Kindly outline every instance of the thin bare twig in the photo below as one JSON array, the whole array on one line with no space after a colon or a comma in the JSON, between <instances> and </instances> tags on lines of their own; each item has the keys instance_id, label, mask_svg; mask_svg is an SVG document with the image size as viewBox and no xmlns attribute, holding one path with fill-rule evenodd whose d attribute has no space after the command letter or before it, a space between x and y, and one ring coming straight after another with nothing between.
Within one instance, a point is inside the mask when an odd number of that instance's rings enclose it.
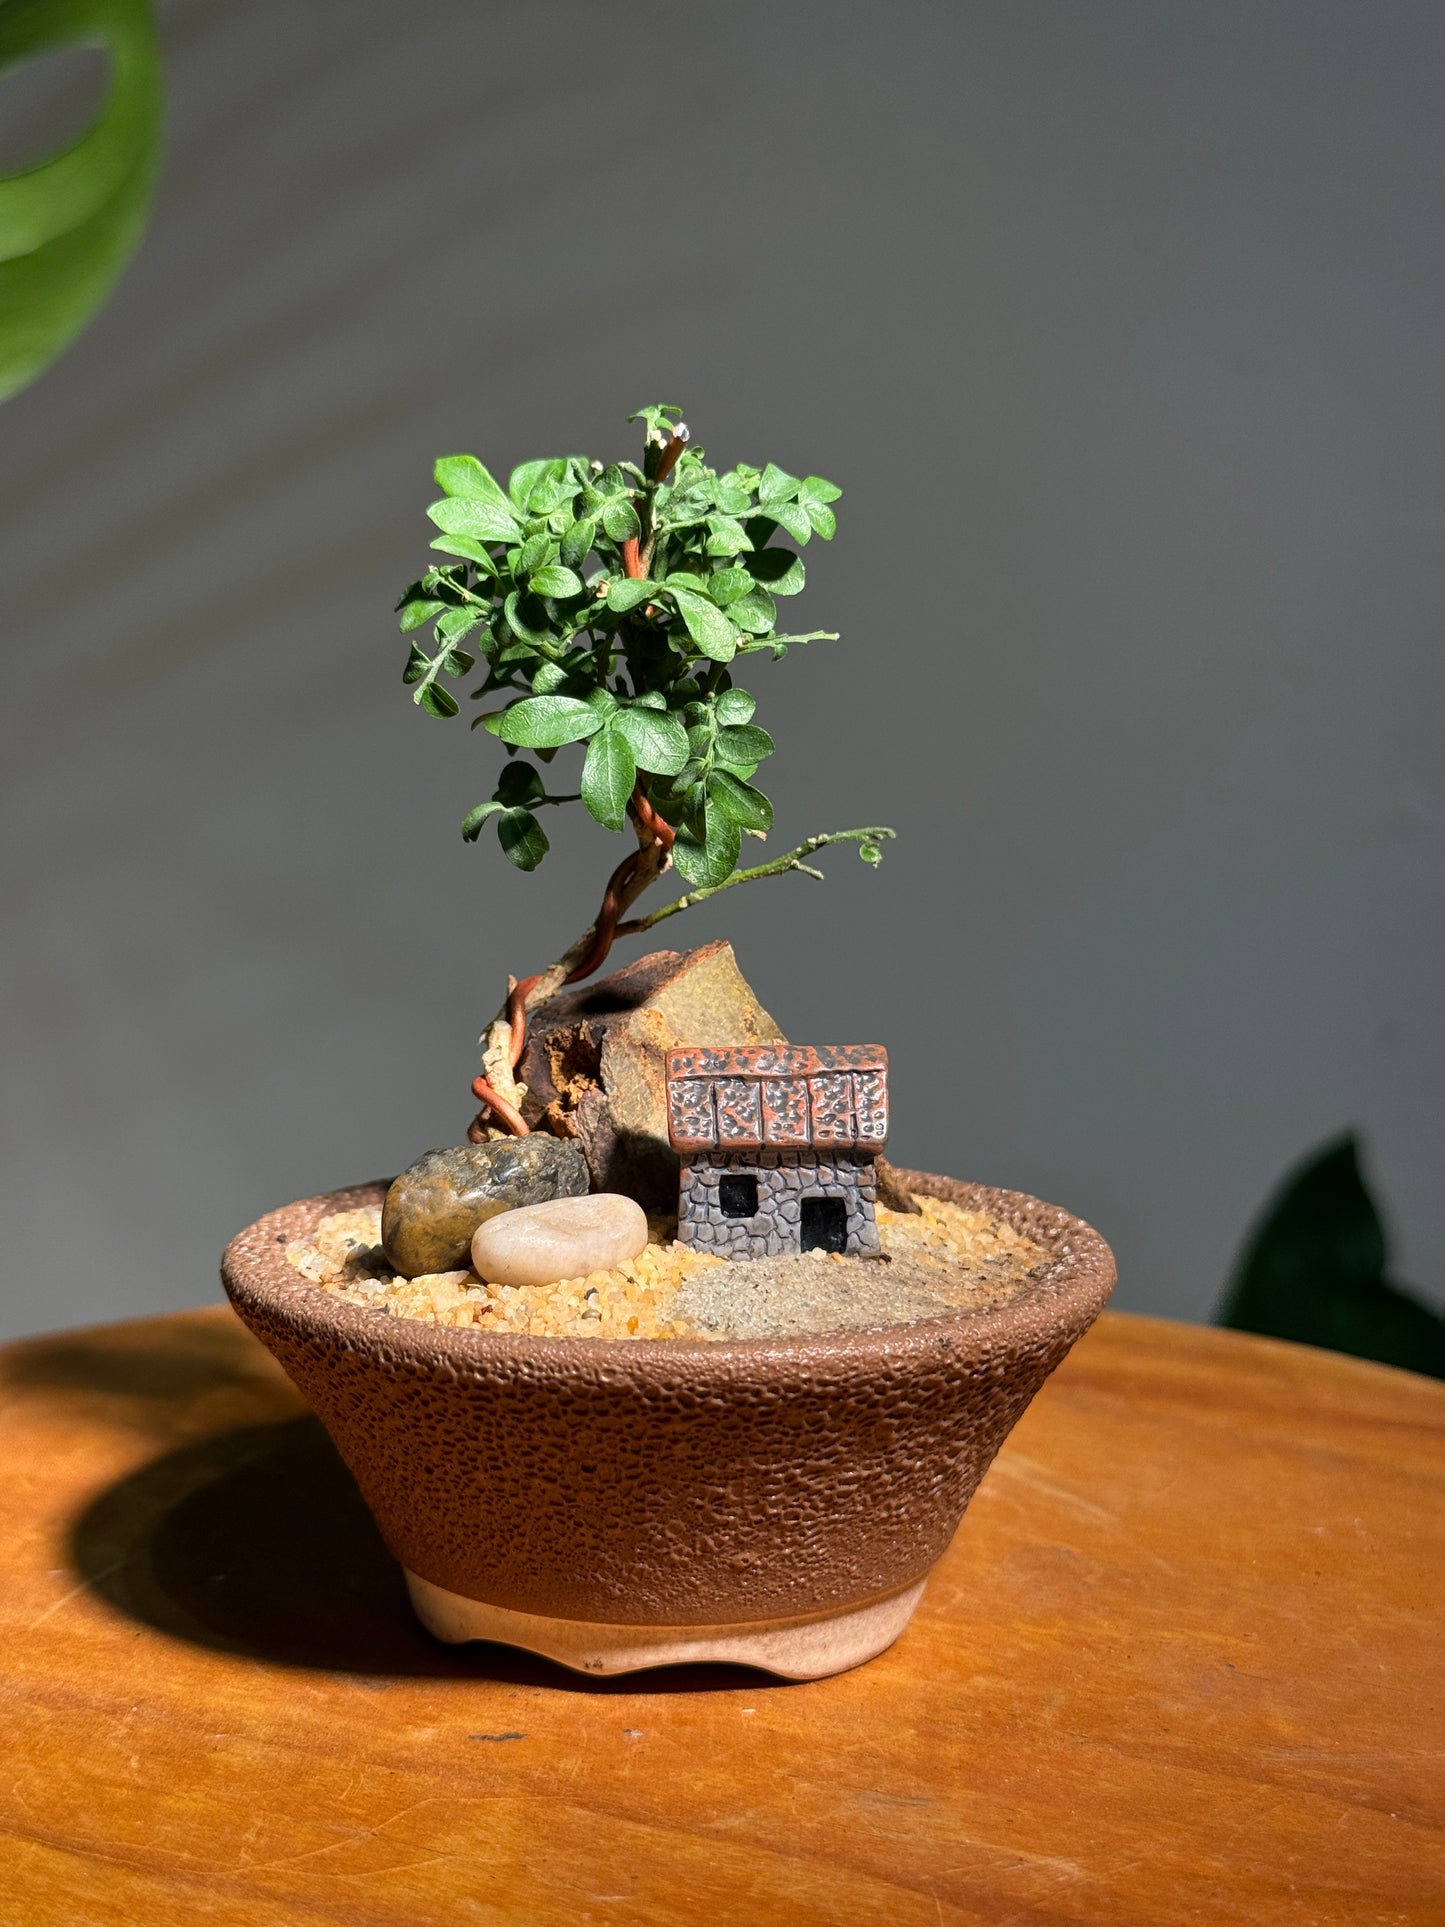
<instances>
[{"instance_id":1,"label":"thin bare twig","mask_svg":"<svg viewBox=\"0 0 1445 1927\"><path fill-rule=\"evenodd\" d=\"M845 842L872 842L895 839L897 833L889 827L876 826L821 834L808 839L791 851L769 862L735 872L723 882L692 891L645 916L618 924L615 934L619 936L645 933L661 921L736 885L757 879L797 871L823 881L823 872L801 860L824 846Z\"/></svg>"}]
</instances>

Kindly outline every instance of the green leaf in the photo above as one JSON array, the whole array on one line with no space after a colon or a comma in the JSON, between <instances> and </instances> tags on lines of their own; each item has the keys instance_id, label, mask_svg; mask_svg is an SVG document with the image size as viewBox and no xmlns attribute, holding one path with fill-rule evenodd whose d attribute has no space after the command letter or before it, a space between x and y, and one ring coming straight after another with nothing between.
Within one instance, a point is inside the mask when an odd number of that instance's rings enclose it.
<instances>
[{"instance_id":1,"label":"green leaf","mask_svg":"<svg viewBox=\"0 0 1445 1927\"><path fill-rule=\"evenodd\" d=\"M820 503L810 502L806 504L806 512L813 528L823 540L832 540L836 532L836 516L830 508Z\"/></svg>"},{"instance_id":2,"label":"green leaf","mask_svg":"<svg viewBox=\"0 0 1445 1927\"><path fill-rule=\"evenodd\" d=\"M605 604L606 608L618 614L625 613L654 597L660 592L661 585L651 580L622 578L611 579Z\"/></svg>"},{"instance_id":3,"label":"green leaf","mask_svg":"<svg viewBox=\"0 0 1445 1927\"><path fill-rule=\"evenodd\" d=\"M1445 1376L1445 1318L1392 1280L1388 1242L1379 1212L1361 1173L1356 1139L1348 1135L1319 1149L1286 1175L1240 1256L1219 1323L1234 1328L1343 1352L1441 1378Z\"/></svg>"},{"instance_id":4,"label":"green leaf","mask_svg":"<svg viewBox=\"0 0 1445 1927\"><path fill-rule=\"evenodd\" d=\"M521 640L543 650L553 648L559 639L547 625L548 618L545 606L537 597L514 590L506 599L504 611L507 624L514 634Z\"/></svg>"},{"instance_id":5,"label":"green leaf","mask_svg":"<svg viewBox=\"0 0 1445 1927\"><path fill-rule=\"evenodd\" d=\"M436 623L435 636L439 642L455 642L470 632L481 620L481 614L474 606L460 607L449 607Z\"/></svg>"},{"instance_id":6,"label":"green leaf","mask_svg":"<svg viewBox=\"0 0 1445 1927\"><path fill-rule=\"evenodd\" d=\"M760 503L765 510L771 510L775 505L795 499L800 485L797 479L770 462L763 472L758 489Z\"/></svg>"},{"instance_id":7,"label":"green leaf","mask_svg":"<svg viewBox=\"0 0 1445 1927\"><path fill-rule=\"evenodd\" d=\"M534 815L528 810L520 807L503 810L497 817L498 839L504 853L513 864L525 871L532 871L539 865L550 847L548 839Z\"/></svg>"},{"instance_id":8,"label":"green leaf","mask_svg":"<svg viewBox=\"0 0 1445 1927\"><path fill-rule=\"evenodd\" d=\"M688 741L686 732L677 718L647 706L620 709L613 725L626 739L638 767L650 773L672 776L680 771L688 759Z\"/></svg>"},{"instance_id":9,"label":"green leaf","mask_svg":"<svg viewBox=\"0 0 1445 1927\"><path fill-rule=\"evenodd\" d=\"M163 109L161 72L151 7L142 0L73 0L73 4L18 4L0 4L0 69L39 53L71 44L104 44L110 57L109 91L97 118L80 140L41 165L0 178L0 400L34 379L80 332L103 303L143 234L158 168Z\"/></svg>"},{"instance_id":10,"label":"green leaf","mask_svg":"<svg viewBox=\"0 0 1445 1927\"><path fill-rule=\"evenodd\" d=\"M607 503L602 509L600 518L603 529L613 541L620 543L640 536L641 524L636 512L630 501L622 499Z\"/></svg>"},{"instance_id":11,"label":"green leaf","mask_svg":"<svg viewBox=\"0 0 1445 1927\"><path fill-rule=\"evenodd\" d=\"M435 525L447 534L469 536L480 542L514 541L520 531L508 508L490 501L458 496L446 497L430 506L426 512Z\"/></svg>"},{"instance_id":12,"label":"green leaf","mask_svg":"<svg viewBox=\"0 0 1445 1927\"><path fill-rule=\"evenodd\" d=\"M726 608L753 589L753 579L744 568L732 567L715 572L706 580L709 596L719 607Z\"/></svg>"},{"instance_id":13,"label":"green leaf","mask_svg":"<svg viewBox=\"0 0 1445 1927\"><path fill-rule=\"evenodd\" d=\"M688 590L673 588L670 580L668 586L690 637L704 655L715 661L728 662L735 655L738 641L738 632L728 618L707 599Z\"/></svg>"},{"instance_id":14,"label":"green leaf","mask_svg":"<svg viewBox=\"0 0 1445 1927\"><path fill-rule=\"evenodd\" d=\"M471 842L476 841L486 821L505 807L500 801L494 799L477 806L467 813L461 824L461 833L464 840Z\"/></svg>"},{"instance_id":15,"label":"green leaf","mask_svg":"<svg viewBox=\"0 0 1445 1927\"><path fill-rule=\"evenodd\" d=\"M485 547L474 538L462 535L445 535L433 539L428 546L435 550L472 561L489 576L495 577L498 573L497 565Z\"/></svg>"},{"instance_id":16,"label":"green leaf","mask_svg":"<svg viewBox=\"0 0 1445 1927\"><path fill-rule=\"evenodd\" d=\"M766 585L774 595L787 595L799 593L805 585L805 569L802 559L786 550L775 548L762 548L747 556L744 565L757 581Z\"/></svg>"},{"instance_id":17,"label":"green leaf","mask_svg":"<svg viewBox=\"0 0 1445 1927\"><path fill-rule=\"evenodd\" d=\"M583 580L572 569L558 565L549 565L536 570L530 577L529 586L533 593L543 595L556 599L565 599L582 593L584 588Z\"/></svg>"},{"instance_id":18,"label":"green leaf","mask_svg":"<svg viewBox=\"0 0 1445 1927\"><path fill-rule=\"evenodd\" d=\"M515 576L523 578L528 577L547 563L552 553L552 545L547 534L540 532L529 536L524 540L515 558L513 565Z\"/></svg>"},{"instance_id":19,"label":"green leaf","mask_svg":"<svg viewBox=\"0 0 1445 1927\"><path fill-rule=\"evenodd\" d=\"M797 503L779 500L766 504L764 510L766 515L785 530L799 545L806 545L814 529L808 511Z\"/></svg>"},{"instance_id":20,"label":"green leaf","mask_svg":"<svg viewBox=\"0 0 1445 1927\"><path fill-rule=\"evenodd\" d=\"M508 807L529 807L545 799L545 787L538 771L524 760L513 760L505 765L500 775L495 794L497 802Z\"/></svg>"},{"instance_id":21,"label":"green leaf","mask_svg":"<svg viewBox=\"0 0 1445 1927\"><path fill-rule=\"evenodd\" d=\"M858 853L861 860L872 867L877 867L882 861L882 851L877 843L870 841L862 841L858 847Z\"/></svg>"},{"instance_id":22,"label":"green leaf","mask_svg":"<svg viewBox=\"0 0 1445 1927\"><path fill-rule=\"evenodd\" d=\"M714 489L714 503L719 512L719 518L746 516L753 506L749 489L723 478ZM711 525L714 518L710 518Z\"/></svg>"},{"instance_id":23,"label":"green leaf","mask_svg":"<svg viewBox=\"0 0 1445 1927\"><path fill-rule=\"evenodd\" d=\"M739 688L732 688L721 693L716 699L715 712L720 725L736 725L748 723L755 712L756 700L747 692Z\"/></svg>"},{"instance_id":24,"label":"green leaf","mask_svg":"<svg viewBox=\"0 0 1445 1927\"><path fill-rule=\"evenodd\" d=\"M408 658L402 677L404 685L411 685L419 681L431 667L431 659L414 639L411 644Z\"/></svg>"},{"instance_id":25,"label":"green leaf","mask_svg":"<svg viewBox=\"0 0 1445 1927\"><path fill-rule=\"evenodd\" d=\"M444 719L456 716L459 710L459 706L454 696L442 685L430 680L422 683L415 699L421 707L434 717Z\"/></svg>"},{"instance_id":26,"label":"green leaf","mask_svg":"<svg viewBox=\"0 0 1445 1927\"><path fill-rule=\"evenodd\" d=\"M729 619L749 634L762 634L772 629L776 624L777 610L772 596L765 590L758 588L731 604L728 611Z\"/></svg>"},{"instance_id":27,"label":"green leaf","mask_svg":"<svg viewBox=\"0 0 1445 1927\"><path fill-rule=\"evenodd\" d=\"M773 825L773 808L769 799L751 785L739 779L726 770L717 769L709 776L707 786L710 806L714 805L742 829L767 832Z\"/></svg>"},{"instance_id":28,"label":"green leaf","mask_svg":"<svg viewBox=\"0 0 1445 1927\"><path fill-rule=\"evenodd\" d=\"M543 458L522 463L510 473L507 492L511 502L521 514L527 511L531 495L538 483L556 475L558 470L566 466L555 458Z\"/></svg>"},{"instance_id":29,"label":"green leaf","mask_svg":"<svg viewBox=\"0 0 1445 1927\"><path fill-rule=\"evenodd\" d=\"M509 707L499 718L494 733L507 743L529 748L554 748L585 739L602 727L603 719L590 704L570 696L548 694L523 699Z\"/></svg>"},{"instance_id":30,"label":"green leaf","mask_svg":"<svg viewBox=\"0 0 1445 1927\"><path fill-rule=\"evenodd\" d=\"M399 627L403 634L420 627L434 616L446 609L448 605L440 601L423 599L405 603L401 608Z\"/></svg>"},{"instance_id":31,"label":"green leaf","mask_svg":"<svg viewBox=\"0 0 1445 1927\"><path fill-rule=\"evenodd\" d=\"M672 851L674 865L684 880L696 888L715 886L726 881L736 867L741 845L741 829L724 812L715 807L707 807L705 839L700 841L692 830L685 827L679 830Z\"/></svg>"},{"instance_id":32,"label":"green leaf","mask_svg":"<svg viewBox=\"0 0 1445 1927\"><path fill-rule=\"evenodd\" d=\"M573 522L562 538L560 556L562 563L570 568L579 569L584 564L594 545L596 537L596 522L590 518L583 518Z\"/></svg>"},{"instance_id":33,"label":"green leaf","mask_svg":"<svg viewBox=\"0 0 1445 1927\"><path fill-rule=\"evenodd\" d=\"M823 505L835 501L841 497L842 491L838 486L820 476L810 475L803 480L798 489L798 499L806 505Z\"/></svg>"},{"instance_id":34,"label":"green leaf","mask_svg":"<svg viewBox=\"0 0 1445 1927\"><path fill-rule=\"evenodd\" d=\"M508 499L488 470L473 455L454 455L439 458L434 467L434 479L449 497L468 499L489 505L515 527L515 519Z\"/></svg>"},{"instance_id":35,"label":"green leaf","mask_svg":"<svg viewBox=\"0 0 1445 1927\"><path fill-rule=\"evenodd\" d=\"M753 547L741 522L730 515L712 515L707 518L707 526L710 531L705 550L709 556L726 558L748 551ZM745 510L748 505L744 496L743 503Z\"/></svg>"},{"instance_id":36,"label":"green leaf","mask_svg":"<svg viewBox=\"0 0 1445 1927\"><path fill-rule=\"evenodd\" d=\"M672 588L681 588L699 595L708 596L711 577L685 570L669 571L665 586Z\"/></svg>"},{"instance_id":37,"label":"green leaf","mask_svg":"<svg viewBox=\"0 0 1445 1927\"><path fill-rule=\"evenodd\" d=\"M767 731L753 724L727 726L719 730L716 740L717 754L722 761L739 766L756 765L774 752L775 744Z\"/></svg>"},{"instance_id":38,"label":"green leaf","mask_svg":"<svg viewBox=\"0 0 1445 1927\"><path fill-rule=\"evenodd\" d=\"M632 750L621 729L611 723L601 728L589 741L580 784L583 802L591 815L606 828L616 831L622 829L626 821L627 806L636 781L636 765Z\"/></svg>"}]
</instances>

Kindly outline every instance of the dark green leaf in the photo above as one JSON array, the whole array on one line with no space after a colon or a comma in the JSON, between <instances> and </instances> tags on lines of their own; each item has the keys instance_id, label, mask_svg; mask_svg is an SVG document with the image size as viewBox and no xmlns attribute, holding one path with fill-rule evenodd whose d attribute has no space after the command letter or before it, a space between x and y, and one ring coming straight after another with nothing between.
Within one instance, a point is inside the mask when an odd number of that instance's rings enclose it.
<instances>
[{"instance_id":1,"label":"dark green leaf","mask_svg":"<svg viewBox=\"0 0 1445 1927\"><path fill-rule=\"evenodd\" d=\"M714 805L742 829L764 831L771 829L773 821L773 809L769 799L751 785L739 779L726 770L718 769L709 776L707 786L710 807Z\"/></svg>"},{"instance_id":2,"label":"dark green leaf","mask_svg":"<svg viewBox=\"0 0 1445 1927\"><path fill-rule=\"evenodd\" d=\"M414 639L411 645L407 663L403 672L403 684L408 685L416 683L431 668L431 660Z\"/></svg>"},{"instance_id":3,"label":"dark green leaf","mask_svg":"<svg viewBox=\"0 0 1445 1927\"><path fill-rule=\"evenodd\" d=\"M609 610L619 614L627 612L657 595L661 585L650 580L624 578L611 579L605 605Z\"/></svg>"},{"instance_id":4,"label":"dark green leaf","mask_svg":"<svg viewBox=\"0 0 1445 1927\"><path fill-rule=\"evenodd\" d=\"M607 503L602 509L600 517L603 529L612 540L619 543L638 537L641 531L640 521L630 501L622 499Z\"/></svg>"},{"instance_id":5,"label":"dark green leaf","mask_svg":"<svg viewBox=\"0 0 1445 1927\"><path fill-rule=\"evenodd\" d=\"M505 742L530 748L555 748L591 737L602 725L603 719L591 705L574 697L548 694L524 699L508 708L498 720L495 732Z\"/></svg>"},{"instance_id":6,"label":"dark green leaf","mask_svg":"<svg viewBox=\"0 0 1445 1927\"><path fill-rule=\"evenodd\" d=\"M775 548L761 548L746 557L744 565L757 581L766 585L774 595L787 595L799 593L804 587L805 571L802 559L786 550Z\"/></svg>"},{"instance_id":7,"label":"dark green leaf","mask_svg":"<svg viewBox=\"0 0 1445 1927\"><path fill-rule=\"evenodd\" d=\"M674 865L684 880L696 888L713 886L725 882L736 866L741 846L740 827L715 806L706 809L706 838L700 842L694 830L685 827L678 832L672 851Z\"/></svg>"},{"instance_id":8,"label":"dark green leaf","mask_svg":"<svg viewBox=\"0 0 1445 1927\"><path fill-rule=\"evenodd\" d=\"M1219 1322L1234 1328L1330 1349L1445 1378L1445 1319L1392 1282L1384 1226L1360 1172L1356 1140L1348 1136L1329 1144L1288 1175L1272 1199L1240 1260Z\"/></svg>"},{"instance_id":9,"label":"dark green leaf","mask_svg":"<svg viewBox=\"0 0 1445 1927\"><path fill-rule=\"evenodd\" d=\"M737 649L738 633L727 617L705 598L685 589L674 589L670 580L668 585L689 634L698 649L712 660L726 662L731 660Z\"/></svg>"},{"instance_id":10,"label":"dark green leaf","mask_svg":"<svg viewBox=\"0 0 1445 1927\"><path fill-rule=\"evenodd\" d=\"M596 536L596 522L590 518L583 518L572 523L562 538L560 556L562 563L570 568L579 569L584 564L594 545Z\"/></svg>"},{"instance_id":11,"label":"dark green leaf","mask_svg":"<svg viewBox=\"0 0 1445 1927\"><path fill-rule=\"evenodd\" d=\"M558 639L547 625L547 610L538 597L514 591L506 598L505 615L509 629L523 641L544 649L555 645Z\"/></svg>"},{"instance_id":12,"label":"dark green leaf","mask_svg":"<svg viewBox=\"0 0 1445 1927\"><path fill-rule=\"evenodd\" d=\"M755 766L774 752L775 744L767 731L753 724L727 726L719 730L716 741L717 753L724 762L740 766L751 765Z\"/></svg>"},{"instance_id":13,"label":"dark green leaf","mask_svg":"<svg viewBox=\"0 0 1445 1927\"><path fill-rule=\"evenodd\" d=\"M715 712L720 725L736 725L749 723L756 709L755 699L747 692L739 688L732 688L721 693L716 699Z\"/></svg>"},{"instance_id":14,"label":"dark green leaf","mask_svg":"<svg viewBox=\"0 0 1445 1927\"><path fill-rule=\"evenodd\" d=\"M454 696L444 687L432 680L421 683L416 699L421 707L434 717L445 719L458 715L459 706Z\"/></svg>"},{"instance_id":15,"label":"dark green leaf","mask_svg":"<svg viewBox=\"0 0 1445 1927\"><path fill-rule=\"evenodd\" d=\"M636 706L619 711L614 725L629 744L638 767L651 773L672 776L682 769L688 758L688 741L686 732L676 718L652 708Z\"/></svg>"},{"instance_id":16,"label":"dark green leaf","mask_svg":"<svg viewBox=\"0 0 1445 1927\"><path fill-rule=\"evenodd\" d=\"M507 763L501 772L496 791L496 797L500 804L509 807L528 807L542 801L546 790L539 773L526 761L518 759Z\"/></svg>"},{"instance_id":17,"label":"dark green leaf","mask_svg":"<svg viewBox=\"0 0 1445 1927\"><path fill-rule=\"evenodd\" d=\"M580 785L583 802L594 819L611 830L619 830L625 825L627 805L636 782L636 765L631 747L620 728L609 724L600 729L589 742Z\"/></svg>"},{"instance_id":18,"label":"dark green leaf","mask_svg":"<svg viewBox=\"0 0 1445 1927\"><path fill-rule=\"evenodd\" d=\"M551 845L536 818L526 808L510 808L501 812L497 819L498 838L503 851L510 861L523 871L532 871L539 865Z\"/></svg>"},{"instance_id":19,"label":"dark green leaf","mask_svg":"<svg viewBox=\"0 0 1445 1927\"><path fill-rule=\"evenodd\" d=\"M494 799L474 807L464 818L461 827L463 839L470 842L476 841L486 821L505 807L500 801Z\"/></svg>"},{"instance_id":20,"label":"dark green leaf","mask_svg":"<svg viewBox=\"0 0 1445 1927\"><path fill-rule=\"evenodd\" d=\"M529 587L533 593L559 599L564 599L581 594L585 585L573 569L554 564L537 569L530 577Z\"/></svg>"},{"instance_id":21,"label":"dark green leaf","mask_svg":"<svg viewBox=\"0 0 1445 1927\"><path fill-rule=\"evenodd\" d=\"M550 559L553 546L547 534L540 532L529 536L522 543L513 563L514 574L520 578L528 577Z\"/></svg>"}]
</instances>

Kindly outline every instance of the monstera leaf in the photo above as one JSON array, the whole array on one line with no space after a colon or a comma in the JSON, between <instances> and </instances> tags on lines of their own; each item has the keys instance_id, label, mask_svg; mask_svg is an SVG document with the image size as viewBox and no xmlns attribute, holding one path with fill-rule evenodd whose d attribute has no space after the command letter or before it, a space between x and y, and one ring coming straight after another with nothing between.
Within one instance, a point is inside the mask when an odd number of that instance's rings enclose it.
<instances>
[{"instance_id":1,"label":"monstera leaf","mask_svg":"<svg viewBox=\"0 0 1445 1927\"><path fill-rule=\"evenodd\" d=\"M1284 1180L1244 1251L1218 1321L1226 1326L1344 1352L1438 1377L1445 1377L1445 1319L1389 1279L1386 1236L1379 1214L1361 1175L1355 1139L1348 1135L1324 1147Z\"/></svg>"},{"instance_id":2,"label":"monstera leaf","mask_svg":"<svg viewBox=\"0 0 1445 1927\"><path fill-rule=\"evenodd\" d=\"M89 131L69 149L25 172L0 177L0 400L33 379L82 329L103 302L142 234L157 172L162 118L162 92L158 51L149 0L0 0L0 68L67 46L100 44L109 54L111 73L105 105Z\"/></svg>"}]
</instances>

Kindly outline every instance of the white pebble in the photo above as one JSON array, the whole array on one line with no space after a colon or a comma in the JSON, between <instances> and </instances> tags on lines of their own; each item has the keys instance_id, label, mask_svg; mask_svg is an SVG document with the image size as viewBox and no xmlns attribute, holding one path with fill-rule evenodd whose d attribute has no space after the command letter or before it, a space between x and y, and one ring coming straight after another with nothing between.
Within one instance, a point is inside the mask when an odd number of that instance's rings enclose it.
<instances>
[{"instance_id":1,"label":"white pebble","mask_svg":"<svg viewBox=\"0 0 1445 1927\"><path fill-rule=\"evenodd\" d=\"M493 1285L516 1288L541 1286L611 1268L639 1254L647 1245L648 1231L645 1213L635 1201L619 1194L602 1194L560 1199L503 1212L480 1225L471 1244L473 1266L479 1275Z\"/></svg>"}]
</instances>

